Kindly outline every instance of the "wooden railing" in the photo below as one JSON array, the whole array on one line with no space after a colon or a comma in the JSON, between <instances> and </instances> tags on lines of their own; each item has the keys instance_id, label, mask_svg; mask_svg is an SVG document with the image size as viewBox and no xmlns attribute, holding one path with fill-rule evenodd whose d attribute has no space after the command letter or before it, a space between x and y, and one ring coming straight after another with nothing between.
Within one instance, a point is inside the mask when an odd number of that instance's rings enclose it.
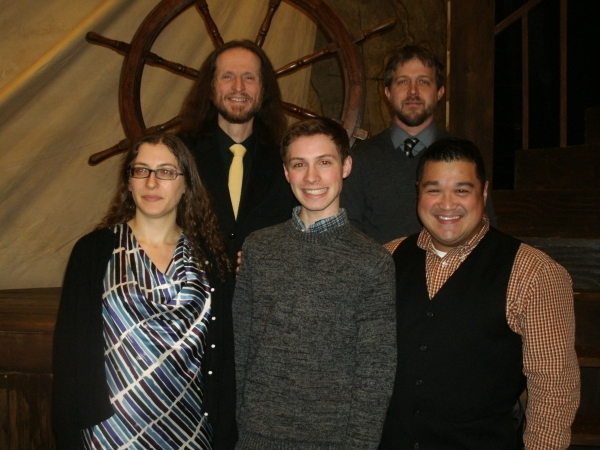
<instances>
[{"instance_id":1,"label":"wooden railing","mask_svg":"<svg viewBox=\"0 0 600 450\"><path fill-rule=\"evenodd\" d=\"M522 149L529 149L529 45L529 12L544 0L529 0L521 7L515 11L496 25L494 31L496 36L517 21L521 20L522 50ZM560 0L560 147L567 147L567 0Z\"/></svg>"}]
</instances>

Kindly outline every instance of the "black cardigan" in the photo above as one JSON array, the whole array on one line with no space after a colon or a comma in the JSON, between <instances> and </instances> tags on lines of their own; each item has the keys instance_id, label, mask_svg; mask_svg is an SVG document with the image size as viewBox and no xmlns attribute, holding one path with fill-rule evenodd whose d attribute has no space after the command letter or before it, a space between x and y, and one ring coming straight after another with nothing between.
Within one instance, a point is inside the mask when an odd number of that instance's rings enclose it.
<instances>
[{"instance_id":1,"label":"black cardigan","mask_svg":"<svg viewBox=\"0 0 600 450\"><path fill-rule=\"evenodd\" d=\"M105 372L102 308L103 280L110 257L117 244L117 235L109 229L95 231L81 238L74 247L67 267L55 330L53 364L54 381L52 405L52 419L58 449L82 449L81 430L95 425L107 419L113 414ZM203 370L205 377L204 408L214 428L214 450L233 449L237 440L237 430L235 418L235 376L231 306L233 279L229 278L223 283L209 273L208 276L213 289L211 307L213 320L209 323Z\"/></svg>"}]
</instances>

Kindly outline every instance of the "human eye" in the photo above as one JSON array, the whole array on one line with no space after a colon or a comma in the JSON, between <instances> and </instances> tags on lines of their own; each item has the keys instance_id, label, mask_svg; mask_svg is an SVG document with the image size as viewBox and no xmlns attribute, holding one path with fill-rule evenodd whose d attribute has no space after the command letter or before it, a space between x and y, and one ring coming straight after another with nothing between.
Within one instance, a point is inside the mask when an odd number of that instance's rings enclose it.
<instances>
[{"instance_id":1,"label":"human eye","mask_svg":"<svg viewBox=\"0 0 600 450\"><path fill-rule=\"evenodd\" d=\"M257 78L254 75L250 74L246 74L244 77L245 80L249 81L253 81Z\"/></svg>"},{"instance_id":2,"label":"human eye","mask_svg":"<svg viewBox=\"0 0 600 450\"><path fill-rule=\"evenodd\" d=\"M431 81L428 79L420 79L419 82L421 85L425 85L427 86L431 84Z\"/></svg>"},{"instance_id":3,"label":"human eye","mask_svg":"<svg viewBox=\"0 0 600 450\"><path fill-rule=\"evenodd\" d=\"M148 176L149 175L149 171L147 168L143 167L133 167L131 170L131 176L135 178L143 178Z\"/></svg>"},{"instance_id":4,"label":"human eye","mask_svg":"<svg viewBox=\"0 0 600 450\"><path fill-rule=\"evenodd\" d=\"M157 169L157 171L160 175L167 176L173 175L175 172L174 170L170 169Z\"/></svg>"},{"instance_id":5,"label":"human eye","mask_svg":"<svg viewBox=\"0 0 600 450\"><path fill-rule=\"evenodd\" d=\"M159 178L172 180L176 178L178 173L176 170L167 168L163 168L161 169L157 169L157 174Z\"/></svg>"}]
</instances>

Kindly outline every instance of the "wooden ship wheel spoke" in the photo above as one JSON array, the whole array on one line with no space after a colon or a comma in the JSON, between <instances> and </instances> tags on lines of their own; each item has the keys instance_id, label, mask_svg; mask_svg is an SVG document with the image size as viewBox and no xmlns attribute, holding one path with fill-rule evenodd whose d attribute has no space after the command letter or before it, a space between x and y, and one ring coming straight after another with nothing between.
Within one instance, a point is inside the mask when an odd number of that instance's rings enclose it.
<instances>
[{"instance_id":1,"label":"wooden ship wheel spoke","mask_svg":"<svg viewBox=\"0 0 600 450\"><path fill-rule=\"evenodd\" d=\"M142 74L146 64L169 70L173 73L191 79L197 78L199 71L176 62L167 60L150 51L159 34L178 15L193 6L200 12L213 45L217 48L224 44L218 28L211 16L206 0L162 0L147 16L137 30L130 44L110 39L93 32L87 34L87 41L114 49L124 56L119 87L119 108L126 137L113 147L89 156L89 164L94 165L126 150L144 135L167 130L178 125L180 121L179 115L164 123L147 128L142 114L140 97ZM348 132L352 143L357 138L364 139L368 134L359 128L361 123L365 96L364 75L356 44L376 33L393 27L397 21L392 18L368 30L361 30L351 35L338 15L323 0L288 0L306 13L317 25L328 41L324 48L290 62L275 71L276 77L286 76L332 54L337 56L344 85L344 94L341 118L335 118ZM254 42L262 47L281 0L269 0L268 9ZM283 106L288 113L301 118L319 117L319 114L285 101Z\"/></svg>"}]
</instances>

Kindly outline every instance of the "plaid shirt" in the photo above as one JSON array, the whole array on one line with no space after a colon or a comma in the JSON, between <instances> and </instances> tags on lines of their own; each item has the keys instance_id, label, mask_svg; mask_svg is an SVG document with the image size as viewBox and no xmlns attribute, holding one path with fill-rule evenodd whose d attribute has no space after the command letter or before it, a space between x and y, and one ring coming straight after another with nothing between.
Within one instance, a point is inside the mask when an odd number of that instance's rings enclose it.
<instances>
[{"instance_id":1,"label":"plaid shirt","mask_svg":"<svg viewBox=\"0 0 600 450\"><path fill-rule=\"evenodd\" d=\"M574 346L575 332L572 281L567 271L544 253L526 244L521 244L516 255L506 293L507 299L506 315L508 326L522 337L524 374L527 378L528 395L524 441L526 450L564 450L570 445L571 427L579 403L580 387L579 366ZM426 252L426 279L430 299L434 296L478 244L490 228L488 219L484 215L484 224L481 230L466 243L455 248L442 257L437 254L433 246L431 235L423 228L416 244ZM383 246L392 254L405 238L399 238Z\"/></svg>"},{"instance_id":2,"label":"plaid shirt","mask_svg":"<svg viewBox=\"0 0 600 450\"><path fill-rule=\"evenodd\" d=\"M339 227L348 223L349 222L344 208L340 208L339 213L324 219L318 221L311 225L307 228L299 216L302 206L297 206L293 209L292 222L294 224L295 228L301 231L309 233L322 233Z\"/></svg>"}]
</instances>

